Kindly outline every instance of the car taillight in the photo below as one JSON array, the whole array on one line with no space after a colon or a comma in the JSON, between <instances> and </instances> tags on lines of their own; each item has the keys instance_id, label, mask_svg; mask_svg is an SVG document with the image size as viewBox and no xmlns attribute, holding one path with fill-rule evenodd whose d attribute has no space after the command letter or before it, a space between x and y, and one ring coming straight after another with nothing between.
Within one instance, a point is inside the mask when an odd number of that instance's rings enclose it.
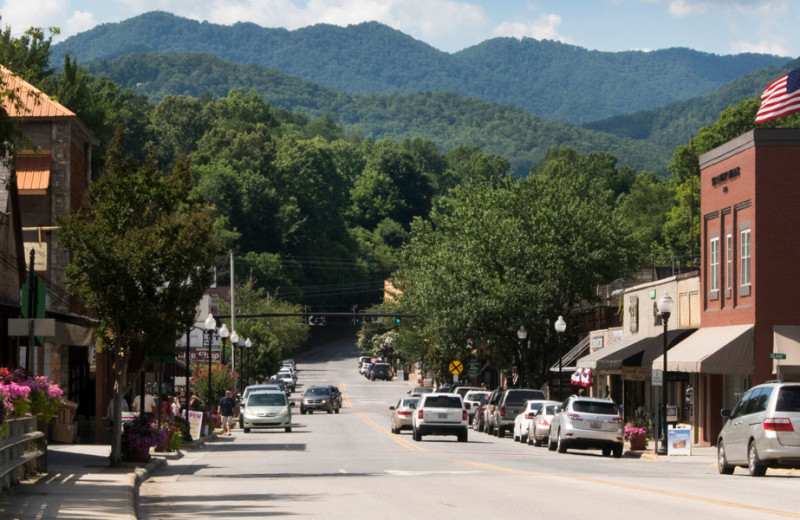
<instances>
[{"instance_id":1,"label":"car taillight","mask_svg":"<svg viewBox=\"0 0 800 520\"><path fill-rule=\"evenodd\" d=\"M537 424L540 426L549 426L549 422L544 418L542 417L537 420Z\"/></svg>"},{"instance_id":2,"label":"car taillight","mask_svg":"<svg viewBox=\"0 0 800 520\"><path fill-rule=\"evenodd\" d=\"M405 416L411 416L411 411L398 411L398 415Z\"/></svg>"},{"instance_id":3,"label":"car taillight","mask_svg":"<svg viewBox=\"0 0 800 520\"><path fill-rule=\"evenodd\" d=\"M793 431L793 426L789 418L784 418L768 417L763 420L762 425L765 431L774 431L778 432Z\"/></svg>"},{"instance_id":4,"label":"car taillight","mask_svg":"<svg viewBox=\"0 0 800 520\"><path fill-rule=\"evenodd\" d=\"M505 416L505 405L504 405L500 407L500 411L499 412L500 416L503 417Z\"/></svg>"},{"instance_id":5,"label":"car taillight","mask_svg":"<svg viewBox=\"0 0 800 520\"><path fill-rule=\"evenodd\" d=\"M619 417L615 417L611 420L614 422L622 422L623 420L623 418L618 416Z\"/></svg>"},{"instance_id":6,"label":"car taillight","mask_svg":"<svg viewBox=\"0 0 800 520\"><path fill-rule=\"evenodd\" d=\"M463 409L462 412L462 419L463 421L467 421L468 419L468 413L466 409Z\"/></svg>"},{"instance_id":7,"label":"car taillight","mask_svg":"<svg viewBox=\"0 0 800 520\"><path fill-rule=\"evenodd\" d=\"M567 414L567 416L568 418L573 420L580 419L580 415L579 414L571 413L572 414Z\"/></svg>"},{"instance_id":8,"label":"car taillight","mask_svg":"<svg viewBox=\"0 0 800 520\"><path fill-rule=\"evenodd\" d=\"M466 409L469 410L471 407L470 403L466 402L464 404Z\"/></svg>"},{"instance_id":9,"label":"car taillight","mask_svg":"<svg viewBox=\"0 0 800 520\"><path fill-rule=\"evenodd\" d=\"M423 419L423 411L424 410L420 409L418 411L418 419Z\"/></svg>"}]
</instances>

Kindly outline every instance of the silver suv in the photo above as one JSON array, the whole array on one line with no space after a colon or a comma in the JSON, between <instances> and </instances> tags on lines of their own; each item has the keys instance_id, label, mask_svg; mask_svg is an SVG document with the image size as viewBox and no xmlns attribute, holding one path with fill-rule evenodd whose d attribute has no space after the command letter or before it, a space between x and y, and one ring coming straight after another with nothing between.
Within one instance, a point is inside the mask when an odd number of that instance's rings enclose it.
<instances>
[{"instance_id":1,"label":"silver suv","mask_svg":"<svg viewBox=\"0 0 800 520\"><path fill-rule=\"evenodd\" d=\"M601 449L604 456L612 455L617 458L621 457L623 452L623 419L616 404L612 400L574 396L570 396L556 413L550 425L548 444L548 449L552 451L558 449L558 453L565 453L568 448L589 449Z\"/></svg>"},{"instance_id":2,"label":"silver suv","mask_svg":"<svg viewBox=\"0 0 800 520\"><path fill-rule=\"evenodd\" d=\"M774 380L754 387L747 392L733 410L723 409L722 416L727 419L718 437L718 471L723 474L732 474L736 466L746 467L751 476L764 476L768 467L777 467L800 468L800 383L782 383Z\"/></svg>"}]
</instances>

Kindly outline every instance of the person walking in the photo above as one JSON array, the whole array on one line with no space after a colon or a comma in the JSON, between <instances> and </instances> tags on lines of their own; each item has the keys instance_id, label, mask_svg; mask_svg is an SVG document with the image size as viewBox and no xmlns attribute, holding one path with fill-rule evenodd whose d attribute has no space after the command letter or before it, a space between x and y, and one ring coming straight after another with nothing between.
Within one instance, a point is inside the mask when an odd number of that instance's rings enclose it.
<instances>
[{"instance_id":1,"label":"person walking","mask_svg":"<svg viewBox=\"0 0 800 520\"><path fill-rule=\"evenodd\" d=\"M221 417L222 426L224 431L222 435L230 436L231 434L230 430L233 423L233 414L235 403L231 390L226 390L225 397L219 400L218 409L218 413Z\"/></svg>"}]
</instances>

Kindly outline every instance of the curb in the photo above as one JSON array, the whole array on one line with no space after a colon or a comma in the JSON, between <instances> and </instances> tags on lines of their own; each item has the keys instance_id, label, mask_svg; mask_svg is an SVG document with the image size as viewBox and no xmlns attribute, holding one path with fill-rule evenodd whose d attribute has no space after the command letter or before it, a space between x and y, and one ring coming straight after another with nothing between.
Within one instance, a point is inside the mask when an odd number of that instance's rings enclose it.
<instances>
[{"instance_id":1,"label":"curb","mask_svg":"<svg viewBox=\"0 0 800 520\"><path fill-rule=\"evenodd\" d=\"M138 500L139 488L142 482L146 481L150 475L162 466L166 464L166 458L153 457L145 466L136 468L135 472L130 476L129 485L129 511L128 516L130 520L138 520Z\"/></svg>"}]
</instances>

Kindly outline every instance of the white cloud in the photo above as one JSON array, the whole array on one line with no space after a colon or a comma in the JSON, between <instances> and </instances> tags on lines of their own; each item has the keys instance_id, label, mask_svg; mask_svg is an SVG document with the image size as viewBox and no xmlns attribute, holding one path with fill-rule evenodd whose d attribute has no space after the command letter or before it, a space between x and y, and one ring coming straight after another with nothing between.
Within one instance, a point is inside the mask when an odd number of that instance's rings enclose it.
<instances>
[{"instance_id":1,"label":"white cloud","mask_svg":"<svg viewBox=\"0 0 800 520\"><path fill-rule=\"evenodd\" d=\"M757 53L770 54L780 56L792 56L793 54L789 47L782 38L768 40L764 40L755 43L740 41L730 43L730 51L735 54L742 53Z\"/></svg>"},{"instance_id":2,"label":"white cloud","mask_svg":"<svg viewBox=\"0 0 800 520\"><path fill-rule=\"evenodd\" d=\"M17 35L22 33L30 27L60 27L67 14L67 5L57 0L6 0L0 8L0 15L2 19L2 25L11 27L12 34Z\"/></svg>"},{"instance_id":3,"label":"white cloud","mask_svg":"<svg viewBox=\"0 0 800 520\"><path fill-rule=\"evenodd\" d=\"M88 30L97 25L97 23L92 13L85 11L75 11L66 21L62 28L61 38Z\"/></svg>"},{"instance_id":4,"label":"white cloud","mask_svg":"<svg viewBox=\"0 0 800 520\"><path fill-rule=\"evenodd\" d=\"M777 13L785 12L788 6L787 0L665 0L668 5L667 9L670 15L676 18L701 15L711 12L722 10L722 12L734 10L741 12ZM642 0L648 3L661 0Z\"/></svg>"},{"instance_id":5,"label":"white cloud","mask_svg":"<svg viewBox=\"0 0 800 520\"><path fill-rule=\"evenodd\" d=\"M540 40L548 39L566 43L570 43L569 39L559 34L558 27L561 23L561 16L554 14L545 14L531 22L505 22L496 27L493 31L493 36L498 37L512 37L520 39L526 37L534 38Z\"/></svg>"}]
</instances>

